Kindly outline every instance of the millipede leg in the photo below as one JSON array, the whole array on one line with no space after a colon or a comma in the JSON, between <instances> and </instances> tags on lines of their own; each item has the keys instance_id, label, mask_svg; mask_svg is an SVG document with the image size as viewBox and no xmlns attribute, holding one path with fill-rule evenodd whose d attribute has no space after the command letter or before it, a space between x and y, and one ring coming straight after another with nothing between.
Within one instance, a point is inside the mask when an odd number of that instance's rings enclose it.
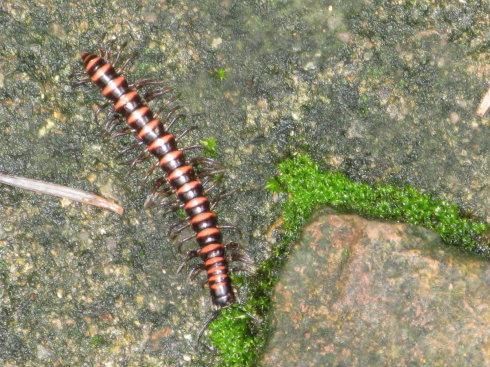
<instances>
[{"instance_id":1,"label":"millipede leg","mask_svg":"<svg viewBox=\"0 0 490 367\"><path fill-rule=\"evenodd\" d=\"M103 45L99 47L99 51L103 59L104 59L109 62L113 65L116 63L112 61L113 59L113 50L115 47L117 40L118 39L110 39L112 40L105 41Z\"/></svg>"},{"instance_id":2,"label":"millipede leg","mask_svg":"<svg viewBox=\"0 0 490 367\"><path fill-rule=\"evenodd\" d=\"M170 228L167 233L167 236L172 240L173 240L183 231L187 228L189 228L191 224L187 222L179 227L180 228L175 229L176 226L175 225L171 227Z\"/></svg>"},{"instance_id":3,"label":"millipede leg","mask_svg":"<svg viewBox=\"0 0 490 367\"><path fill-rule=\"evenodd\" d=\"M248 265L246 267L253 265L253 263L249 256L247 254L239 252L230 251L229 253L230 261L233 262L239 262L243 264ZM249 270L251 269L246 269Z\"/></svg>"},{"instance_id":4,"label":"millipede leg","mask_svg":"<svg viewBox=\"0 0 490 367\"><path fill-rule=\"evenodd\" d=\"M183 207L182 206L179 202L179 204L174 204L169 207L171 208L167 210L162 213L162 215L165 215L174 212L176 212Z\"/></svg>"},{"instance_id":5,"label":"millipede leg","mask_svg":"<svg viewBox=\"0 0 490 367\"><path fill-rule=\"evenodd\" d=\"M171 118L168 118L167 129L170 129L179 119L183 119L187 116L184 114L181 113L177 114Z\"/></svg>"},{"instance_id":6,"label":"millipede leg","mask_svg":"<svg viewBox=\"0 0 490 367\"><path fill-rule=\"evenodd\" d=\"M233 251L237 250L239 251L243 251L242 246L242 245L236 242L230 242L226 244L225 245L225 249L228 251Z\"/></svg>"},{"instance_id":7,"label":"millipede leg","mask_svg":"<svg viewBox=\"0 0 490 367\"><path fill-rule=\"evenodd\" d=\"M221 165L213 159L208 157L193 157L192 160L194 164L199 164L211 166L214 166L218 168L223 169L223 166ZM202 149L205 149L201 147L203 146L198 146Z\"/></svg>"},{"instance_id":8,"label":"millipede leg","mask_svg":"<svg viewBox=\"0 0 490 367\"><path fill-rule=\"evenodd\" d=\"M100 54L102 58L107 60L107 52L105 47L103 46L102 46L98 48L99 52L99 54Z\"/></svg>"},{"instance_id":9,"label":"millipede leg","mask_svg":"<svg viewBox=\"0 0 490 367\"><path fill-rule=\"evenodd\" d=\"M73 88L76 88L84 84L92 83L91 79L87 75L86 73L80 72L78 70L74 70L68 75L68 79L71 81L69 85Z\"/></svg>"},{"instance_id":10,"label":"millipede leg","mask_svg":"<svg viewBox=\"0 0 490 367\"><path fill-rule=\"evenodd\" d=\"M230 263L229 267L231 272L236 273L241 273L248 276L252 274L254 269L252 265L244 263L243 261L242 261L235 260Z\"/></svg>"},{"instance_id":11,"label":"millipede leg","mask_svg":"<svg viewBox=\"0 0 490 367\"><path fill-rule=\"evenodd\" d=\"M196 342L196 347L200 345L201 343L200 341L204 333L207 329L210 324L219 316L219 310L217 310L212 313L211 317L209 317L201 328L198 334ZM209 346L205 345L207 349L211 350L212 351L214 349Z\"/></svg>"},{"instance_id":12,"label":"millipede leg","mask_svg":"<svg viewBox=\"0 0 490 367\"><path fill-rule=\"evenodd\" d=\"M166 87L156 89L145 93L143 97L147 102L149 102L158 97L166 95L172 92L173 91L171 87L166 86Z\"/></svg>"},{"instance_id":13,"label":"millipede leg","mask_svg":"<svg viewBox=\"0 0 490 367\"><path fill-rule=\"evenodd\" d=\"M235 190L232 190L219 194L211 205L211 209L214 209L219 202L225 198L229 196L239 190L237 189L233 189Z\"/></svg>"},{"instance_id":14,"label":"millipede leg","mask_svg":"<svg viewBox=\"0 0 490 367\"><path fill-rule=\"evenodd\" d=\"M189 280L193 280L202 272L206 269L204 264L202 263L201 263L192 267L191 271L189 272L188 277Z\"/></svg>"},{"instance_id":15,"label":"millipede leg","mask_svg":"<svg viewBox=\"0 0 490 367\"><path fill-rule=\"evenodd\" d=\"M148 171L144 178L144 180L146 183L154 172L157 167L159 167L159 163L157 160L148 170Z\"/></svg>"},{"instance_id":16,"label":"millipede leg","mask_svg":"<svg viewBox=\"0 0 490 367\"><path fill-rule=\"evenodd\" d=\"M152 208L158 204L168 204L170 200L166 200L172 196L168 195L163 196L163 195L159 196L156 194L152 194L154 195L148 195L143 206L146 210ZM162 213L162 215L166 215L176 211L181 207L174 202L174 204L171 204L170 209L169 209ZM167 203L164 202L167 201Z\"/></svg>"},{"instance_id":17,"label":"millipede leg","mask_svg":"<svg viewBox=\"0 0 490 367\"><path fill-rule=\"evenodd\" d=\"M133 62L136 57L136 55L131 55L125 60L121 66L117 68L117 72L120 74L124 73L125 69L127 68L129 64Z\"/></svg>"},{"instance_id":18,"label":"millipede leg","mask_svg":"<svg viewBox=\"0 0 490 367\"><path fill-rule=\"evenodd\" d=\"M123 50L125 49L128 43L126 39L118 48L113 65L116 66L116 71L120 74L122 74L127 67L133 62L138 55L138 52L136 51L131 52L131 53L122 64L121 66L117 66L118 62ZM132 39L134 42L134 39L130 32L128 34Z\"/></svg>"},{"instance_id":19,"label":"millipede leg","mask_svg":"<svg viewBox=\"0 0 490 367\"><path fill-rule=\"evenodd\" d=\"M112 132L111 135L112 138L118 138L123 136L130 135L133 131L128 127L124 127L124 128L117 131Z\"/></svg>"},{"instance_id":20,"label":"millipede leg","mask_svg":"<svg viewBox=\"0 0 490 367\"><path fill-rule=\"evenodd\" d=\"M153 182L152 187L151 187L149 196L153 195L156 196L154 197L163 195L168 196L172 194L173 194L173 190L170 186L167 181L164 177L159 178Z\"/></svg>"},{"instance_id":21,"label":"millipede leg","mask_svg":"<svg viewBox=\"0 0 490 367\"><path fill-rule=\"evenodd\" d=\"M94 119L97 124L99 123L98 115L106 108L107 108L111 105L110 104L109 102L106 102L101 105L100 104L94 112L93 111L94 115Z\"/></svg>"},{"instance_id":22,"label":"millipede leg","mask_svg":"<svg viewBox=\"0 0 490 367\"><path fill-rule=\"evenodd\" d=\"M219 165L212 166L212 163L199 163L199 157L193 157L197 159L190 158L190 160L196 168L196 174L202 179L208 178L214 181L219 181L222 177L226 170L226 169Z\"/></svg>"},{"instance_id":23,"label":"millipede leg","mask_svg":"<svg viewBox=\"0 0 490 367\"><path fill-rule=\"evenodd\" d=\"M129 42L125 41L118 48L116 52L113 64L116 67L119 62L119 60L123 50L125 49L128 43Z\"/></svg>"},{"instance_id":24,"label":"millipede leg","mask_svg":"<svg viewBox=\"0 0 490 367\"><path fill-rule=\"evenodd\" d=\"M156 198L163 198L171 196L173 194L173 190L170 188L161 188L163 189L159 189L151 193L150 195L152 195Z\"/></svg>"},{"instance_id":25,"label":"millipede leg","mask_svg":"<svg viewBox=\"0 0 490 367\"><path fill-rule=\"evenodd\" d=\"M214 190L218 188L218 182L209 178L210 177L200 177L199 174L197 174L200 179L202 179L202 186L204 190L203 193L206 196L210 195L210 193Z\"/></svg>"},{"instance_id":26,"label":"millipede leg","mask_svg":"<svg viewBox=\"0 0 490 367\"><path fill-rule=\"evenodd\" d=\"M252 260L248 254L241 252L233 251L229 251L228 256L230 263L230 270L235 273L241 272L247 274L251 274L254 269L254 264Z\"/></svg>"},{"instance_id":27,"label":"millipede leg","mask_svg":"<svg viewBox=\"0 0 490 367\"><path fill-rule=\"evenodd\" d=\"M145 143L142 142L140 141L137 142L121 150L120 154L119 152L119 157L121 157L125 156L131 151L136 149Z\"/></svg>"},{"instance_id":28,"label":"millipede leg","mask_svg":"<svg viewBox=\"0 0 490 367\"><path fill-rule=\"evenodd\" d=\"M199 150L203 150L204 148L200 145L195 145L191 146L182 148L180 149L185 152L188 151ZM190 159L189 161L191 164L192 159Z\"/></svg>"},{"instance_id":29,"label":"millipede leg","mask_svg":"<svg viewBox=\"0 0 490 367\"><path fill-rule=\"evenodd\" d=\"M152 185L151 192L154 193L164 186L166 191L171 191L171 189L165 177L160 177L154 181Z\"/></svg>"},{"instance_id":30,"label":"millipede leg","mask_svg":"<svg viewBox=\"0 0 490 367\"><path fill-rule=\"evenodd\" d=\"M178 97L176 95L172 94L169 98L166 99L163 108L168 112L166 113L170 112L174 113L177 110L182 108L182 107L179 103ZM170 115L166 116L169 117Z\"/></svg>"},{"instance_id":31,"label":"millipede leg","mask_svg":"<svg viewBox=\"0 0 490 367\"><path fill-rule=\"evenodd\" d=\"M113 63L113 64L116 68L119 61L119 59L121 55L122 50L120 48L116 53Z\"/></svg>"},{"instance_id":32,"label":"millipede leg","mask_svg":"<svg viewBox=\"0 0 490 367\"><path fill-rule=\"evenodd\" d=\"M198 156L197 157L193 157L188 160L192 165L196 167L197 174L202 178L210 177L211 178L226 171L224 167L211 158Z\"/></svg>"},{"instance_id":33,"label":"millipede leg","mask_svg":"<svg viewBox=\"0 0 490 367\"><path fill-rule=\"evenodd\" d=\"M124 122L120 115L113 113L109 115L109 116L106 120L106 122L104 126L104 129L109 133L110 133L117 127L123 125Z\"/></svg>"},{"instance_id":34,"label":"millipede leg","mask_svg":"<svg viewBox=\"0 0 490 367\"><path fill-rule=\"evenodd\" d=\"M208 195L211 191L217 188L217 183L215 183L211 184L208 188L207 186L203 193L205 194L203 195Z\"/></svg>"},{"instance_id":35,"label":"millipede leg","mask_svg":"<svg viewBox=\"0 0 490 367\"><path fill-rule=\"evenodd\" d=\"M131 168L135 168L138 164L143 162L147 160L152 156L145 150L146 151L141 152L137 157L126 162L125 163L130 165Z\"/></svg>"},{"instance_id":36,"label":"millipede leg","mask_svg":"<svg viewBox=\"0 0 490 367\"><path fill-rule=\"evenodd\" d=\"M177 112L182 109L182 106L178 104L177 105L177 100L176 98L172 98L168 100L167 100L164 107L164 111L167 111L166 119L168 120L169 119L173 116L178 115ZM160 113L162 113L162 110L160 110Z\"/></svg>"},{"instance_id":37,"label":"millipede leg","mask_svg":"<svg viewBox=\"0 0 490 367\"><path fill-rule=\"evenodd\" d=\"M173 191L169 188L165 188L163 189L157 190L148 195L143 206L147 209L157 205L158 203L162 204L163 203L165 199L170 198L173 193Z\"/></svg>"},{"instance_id":38,"label":"millipede leg","mask_svg":"<svg viewBox=\"0 0 490 367\"><path fill-rule=\"evenodd\" d=\"M70 84L72 88L76 88L84 84L88 84L92 82L91 81L90 78L85 77L83 78L77 78L77 80L71 82Z\"/></svg>"},{"instance_id":39,"label":"millipede leg","mask_svg":"<svg viewBox=\"0 0 490 367\"><path fill-rule=\"evenodd\" d=\"M178 141L183 138L186 134L193 130L195 130L199 128L195 125L194 125L187 128L181 133L176 137L177 141Z\"/></svg>"},{"instance_id":40,"label":"millipede leg","mask_svg":"<svg viewBox=\"0 0 490 367\"><path fill-rule=\"evenodd\" d=\"M187 263L192 259L199 256L199 250L195 250L197 249L188 251L179 267L177 271L177 273L180 273Z\"/></svg>"},{"instance_id":41,"label":"millipede leg","mask_svg":"<svg viewBox=\"0 0 490 367\"><path fill-rule=\"evenodd\" d=\"M185 238L177 243L177 248L179 253L182 253L182 247L185 243L186 242L191 240L196 236L193 234Z\"/></svg>"},{"instance_id":42,"label":"millipede leg","mask_svg":"<svg viewBox=\"0 0 490 367\"><path fill-rule=\"evenodd\" d=\"M115 68L120 75L124 70L130 62L134 60L138 53L133 52L131 56L126 59L122 66L118 67L120 57L123 51L126 47L129 42L125 41L119 45L120 44L116 44L120 40L115 38L110 40L104 42L104 43L99 49L100 54L102 58L111 63ZM128 35L132 38L131 34Z\"/></svg>"},{"instance_id":43,"label":"millipede leg","mask_svg":"<svg viewBox=\"0 0 490 367\"><path fill-rule=\"evenodd\" d=\"M216 176L225 172L225 169L202 169L204 170L200 170L199 173L200 177L211 177Z\"/></svg>"},{"instance_id":44,"label":"millipede leg","mask_svg":"<svg viewBox=\"0 0 490 367\"><path fill-rule=\"evenodd\" d=\"M236 242L231 242L227 244L225 244L225 248L228 253L229 253L231 261L240 261L244 263L249 265L253 265L253 262L249 255L245 252L240 244Z\"/></svg>"}]
</instances>

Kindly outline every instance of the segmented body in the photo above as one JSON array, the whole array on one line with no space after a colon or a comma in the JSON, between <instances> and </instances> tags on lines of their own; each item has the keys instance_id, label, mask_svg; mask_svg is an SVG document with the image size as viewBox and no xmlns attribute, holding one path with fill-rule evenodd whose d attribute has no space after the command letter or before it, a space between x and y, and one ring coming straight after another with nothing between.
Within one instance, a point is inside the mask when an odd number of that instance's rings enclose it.
<instances>
[{"instance_id":1,"label":"segmented body","mask_svg":"<svg viewBox=\"0 0 490 367\"><path fill-rule=\"evenodd\" d=\"M144 142L148 151L158 159L159 165L165 172L167 181L174 191L183 206L200 248L198 253L203 260L207 273L208 284L214 305L224 307L234 302L235 299L229 276L228 264L226 259L221 230L218 226L216 214L211 210L210 202L205 195L201 181L197 178L194 168L186 162L183 151L178 148L174 135L166 131L164 124L156 117L136 90L130 88L124 76L120 75L110 63L95 54L83 53L82 58L86 70L92 82L100 88L103 95L113 102L115 111L123 115L138 140Z\"/></svg>"}]
</instances>

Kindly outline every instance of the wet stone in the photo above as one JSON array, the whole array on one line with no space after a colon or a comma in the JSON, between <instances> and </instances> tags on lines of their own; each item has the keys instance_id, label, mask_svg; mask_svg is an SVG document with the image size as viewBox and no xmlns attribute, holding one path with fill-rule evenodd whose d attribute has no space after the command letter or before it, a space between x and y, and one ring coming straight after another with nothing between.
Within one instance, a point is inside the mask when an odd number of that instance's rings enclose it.
<instances>
[{"instance_id":1,"label":"wet stone","mask_svg":"<svg viewBox=\"0 0 490 367\"><path fill-rule=\"evenodd\" d=\"M284 196L270 194L264 184L277 173L277 163L297 152L303 152L359 181L407 184L461 205L466 212L488 219L488 116L475 113L488 88L488 11L482 2L433 2L343 1L327 6L321 1L174 1L146 0L133 2L107 1L76 2L21 0L0 2L0 171L92 191L117 200L126 209L123 217L97 209L0 186L0 300L0 366L222 366L215 354L193 349L196 335L212 309L208 290L187 281L187 272L177 273L182 258L167 233L175 218L164 215L165 205L143 208L152 185L144 183L150 160L133 170L124 163L142 152L120 153L135 142L130 136L111 140L103 128L110 112L104 109L96 120L93 113L104 100L95 86L72 87L72 83L84 76L80 58L81 51L98 52L99 47L124 48L120 61L132 59L125 73L130 83L145 78L161 80L174 89L188 118L170 128L177 135L193 124L200 127L178 142L180 147L196 145L203 139L213 138L219 143L217 161L226 168L226 176L217 191L234 192L217 206L220 223L236 224L243 236L226 233L226 242L238 241L257 265L274 251L266 233L277 221ZM151 101L155 111L164 108L166 98ZM246 287L238 288L239 299L247 301ZM219 79L216 70L226 71Z\"/></svg>"},{"instance_id":2,"label":"wet stone","mask_svg":"<svg viewBox=\"0 0 490 367\"><path fill-rule=\"evenodd\" d=\"M369 221L356 216L322 213L308 226L293 252L275 289L273 335L263 358L263 366L490 366L489 340L490 336L490 263L462 253L442 245L436 235L428 231L410 226Z\"/></svg>"}]
</instances>

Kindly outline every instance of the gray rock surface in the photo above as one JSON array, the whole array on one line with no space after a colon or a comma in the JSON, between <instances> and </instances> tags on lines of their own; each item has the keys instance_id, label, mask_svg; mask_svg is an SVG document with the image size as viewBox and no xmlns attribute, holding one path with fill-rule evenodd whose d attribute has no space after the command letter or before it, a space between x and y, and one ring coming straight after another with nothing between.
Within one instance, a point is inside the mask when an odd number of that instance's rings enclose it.
<instances>
[{"instance_id":1,"label":"gray rock surface","mask_svg":"<svg viewBox=\"0 0 490 367\"><path fill-rule=\"evenodd\" d=\"M103 114L96 124L91 110L102 100L96 88L71 89L72 73L81 71L80 52L95 51L106 42L119 46L128 41L127 54L139 53L127 76L130 81L148 77L163 79L177 90L190 118L173 129L177 134L192 123L201 127L182 142L188 146L210 136L218 140L218 159L229 171L223 189L241 189L217 208L222 221L238 224L245 237L227 236L227 240L239 240L256 262L270 254L270 244L263 239L269 225L277 219L280 207L264 189L265 182L276 173L276 164L294 151L307 151L320 163L342 171L359 180L410 184L460 204L466 211L485 218L489 214L488 189L488 124L474 112L487 87L488 61L485 33L488 28L488 4L453 1L435 3L376 1L190 1L115 1L0 0L0 171L53 182L113 197L125 207L124 217L85 207L0 186L0 364L11 366L94 365L200 366L215 365L212 356L192 350L195 334L211 311L207 291L186 282L186 274L175 274L181 259L165 232L173 222L154 209L145 211L142 207L149 189L143 181L146 168L132 171L122 163L130 158L118 156L131 140L114 141L102 132ZM229 75L224 81L214 77L220 67Z\"/></svg>"},{"instance_id":2,"label":"gray rock surface","mask_svg":"<svg viewBox=\"0 0 490 367\"><path fill-rule=\"evenodd\" d=\"M275 289L273 334L261 366L287 367L353 366L490 366L490 263L461 253L453 248L444 247L435 234L416 227L370 221L351 215L340 215L331 212L319 214L306 228L301 239L295 247Z\"/></svg>"}]
</instances>

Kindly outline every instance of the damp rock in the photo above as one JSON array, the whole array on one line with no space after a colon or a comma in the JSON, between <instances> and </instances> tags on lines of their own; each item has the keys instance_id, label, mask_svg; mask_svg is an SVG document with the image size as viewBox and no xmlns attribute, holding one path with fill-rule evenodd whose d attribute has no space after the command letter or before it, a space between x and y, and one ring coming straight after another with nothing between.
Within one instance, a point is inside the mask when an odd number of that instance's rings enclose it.
<instances>
[{"instance_id":1,"label":"damp rock","mask_svg":"<svg viewBox=\"0 0 490 367\"><path fill-rule=\"evenodd\" d=\"M435 233L417 227L369 221L353 215L338 215L334 213L321 213L312 221L295 247L275 290L274 302L275 306L272 338L263 358L263 366L443 366L488 366L490 362L488 350L490 307L490 263L443 245Z\"/></svg>"}]
</instances>

